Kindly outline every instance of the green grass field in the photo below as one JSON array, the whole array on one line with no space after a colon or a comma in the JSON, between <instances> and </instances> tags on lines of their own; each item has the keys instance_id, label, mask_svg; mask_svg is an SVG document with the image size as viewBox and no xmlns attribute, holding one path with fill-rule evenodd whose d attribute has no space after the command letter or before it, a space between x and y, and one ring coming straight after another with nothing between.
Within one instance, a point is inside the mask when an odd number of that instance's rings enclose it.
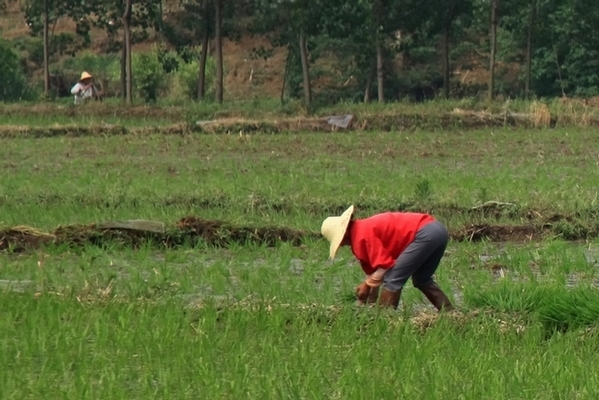
<instances>
[{"instance_id":1,"label":"green grass field","mask_svg":"<svg viewBox=\"0 0 599 400\"><path fill-rule=\"evenodd\" d=\"M327 241L306 236L300 243L280 242L274 246L240 241L202 242L174 247L148 241L132 248L123 242L58 243L17 252L6 248L0 255L0 398L136 399L159 398L253 399L371 399L388 398L441 399L594 399L599 391L599 379L593 367L599 360L599 239L599 136L595 127L553 129L499 128L461 131L357 132L205 135L133 135L0 139L0 229L26 225L51 233L56 227L140 218L164 222L171 230L180 219L189 216L225 221L236 227L284 227L318 234L322 219L356 203L358 218L393 209L429 211L457 234L472 225L503 233L451 241L436 277L460 311L440 316L409 283L397 311L359 307L348 298L364 275L348 249L342 249L335 261L328 261ZM72 124L61 116L35 115L25 120L16 112L2 116L3 125ZM149 116L126 120L116 115L119 124L135 126L154 123ZM543 235L525 235L529 226L543 228ZM156 118L156 126L171 117Z\"/></svg>"}]
</instances>

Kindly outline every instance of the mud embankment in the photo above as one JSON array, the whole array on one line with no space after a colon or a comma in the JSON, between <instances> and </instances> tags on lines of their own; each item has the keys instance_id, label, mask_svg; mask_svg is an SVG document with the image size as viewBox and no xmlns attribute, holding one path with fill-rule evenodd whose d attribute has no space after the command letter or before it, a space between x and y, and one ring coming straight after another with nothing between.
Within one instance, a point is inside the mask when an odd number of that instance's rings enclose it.
<instances>
[{"instance_id":1,"label":"mud embankment","mask_svg":"<svg viewBox=\"0 0 599 400\"><path fill-rule=\"evenodd\" d=\"M581 125L577 122L553 117L539 122L533 115L523 114L493 114L470 112L472 113L445 113L433 114L407 113L399 114L354 116L347 127L340 127L330 123L330 117L302 117L261 120L238 118L223 118L212 120L203 120L151 126L129 126L105 124L89 125L61 125L29 126L7 125L0 126L0 138L36 138L66 136L76 137L81 136L145 135L152 134L178 135L204 133L211 134L242 134L298 132L368 131L408 131L416 129L424 129L432 131L457 129L462 130L496 127L519 127L523 128L560 126ZM599 120L586 120L585 125L599 125Z\"/></svg>"},{"instance_id":2,"label":"mud embankment","mask_svg":"<svg viewBox=\"0 0 599 400\"><path fill-rule=\"evenodd\" d=\"M158 248L172 248L202 244L217 247L228 247L232 245L245 245L254 244L266 246L274 246L279 243L287 243L298 246L313 240L323 240L319 232L302 230L273 226L240 226L221 221L211 220L190 216L179 220L175 225L168 227L160 222L139 220L83 225L60 226L50 233L26 226L17 226L0 230L0 251L20 252L48 246L56 246L79 247L89 245L104 247L117 245L132 249L147 245ZM461 227L454 227L449 229L451 239L455 241L472 241L523 242L539 240L549 237L560 237L566 240L578 240L599 236L599 229L595 226L587 227L571 226L566 222L546 222L517 225L495 224L467 224Z\"/></svg>"}]
</instances>

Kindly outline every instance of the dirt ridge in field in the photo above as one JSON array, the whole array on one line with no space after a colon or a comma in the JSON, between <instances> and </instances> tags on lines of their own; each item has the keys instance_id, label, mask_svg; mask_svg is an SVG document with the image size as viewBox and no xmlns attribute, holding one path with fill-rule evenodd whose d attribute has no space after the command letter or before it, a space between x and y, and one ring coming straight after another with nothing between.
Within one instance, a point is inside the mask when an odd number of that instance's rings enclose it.
<instances>
[{"instance_id":1,"label":"dirt ridge in field","mask_svg":"<svg viewBox=\"0 0 599 400\"><path fill-rule=\"evenodd\" d=\"M40 195L18 196L21 203L31 203L45 207L64 204L66 202L80 206L111 209L125 206L137 207L142 204L163 207L192 207L196 209L224 209L234 207L242 207L249 211L260 211L285 215L300 211L311 216L320 217L328 215L339 215L349 207L347 202L332 202L328 200L301 200L286 198L274 199L255 194L245 197L222 195L215 196L177 195L141 199L137 197L117 196L106 197L100 196L44 194ZM461 216L471 221L492 220L510 220L537 223L572 223L599 219L599 207L595 206L581 207L574 211L567 213L548 207L537 207L523 206L516 203L491 200L475 205L464 205L453 202L440 202L407 200L399 201L391 199L364 199L353 202L360 215L371 214L389 211L418 212L431 214L436 217L441 218ZM14 202L14 197L0 197L0 204Z\"/></svg>"},{"instance_id":2,"label":"dirt ridge in field","mask_svg":"<svg viewBox=\"0 0 599 400\"><path fill-rule=\"evenodd\" d=\"M123 223L109 223L82 225L59 226L52 232L44 232L28 226L18 226L0 230L0 251L22 252L50 245L64 245L70 247L90 245L102 247L117 244L133 248L150 245L154 247L169 248L187 245L191 246L202 243L210 246L221 247L252 244L271 246L284 242L299 246L310 240L324 240L318 232L271 226L239 226L216 220L209 220L193 216L180 219L174 226L162 231L125 228ZM568 240L576 240L599 236L598 228L571 230L567 236L554 229L555 225L548 223L538 224L510 225L500 224L467 224L461 227L448 229L451 239L455 241L479 241L483 240L500 242L513 241L520 242L540 240L547 237L558 236ZM146 221L153 224L162 224L152 221Z\"/></svg>"},{"instance_id":3,"label":"dirt ridge in field","mask_svg":"<svg viewBox=\"0 0 599 400\"><path fill-rule=\"evenodd\" d=\"M0 138L39 138L65 136L96 136L160 134L167 135L180 135L196 133L221 134L237 134L303 132L360 131L405 131L413 129L445 130L452 129L478 129L492 127L539 127L554 126L556 122L539 124L532 118L518 118L508 115L476 114L457 114L453 113L433 114L403 113L405 114L361 116L355 117L347 128L342 128L329 124L327 117L313 118L304 117L258 120L239 118L230 118L207 121L185 122L159 126L131 127L120 125L103 124L91 125L61 125L29 126L7 125L0 126ZM589 124L599 125L599 121L589 121Z\"/></svg>"}]
</instances>

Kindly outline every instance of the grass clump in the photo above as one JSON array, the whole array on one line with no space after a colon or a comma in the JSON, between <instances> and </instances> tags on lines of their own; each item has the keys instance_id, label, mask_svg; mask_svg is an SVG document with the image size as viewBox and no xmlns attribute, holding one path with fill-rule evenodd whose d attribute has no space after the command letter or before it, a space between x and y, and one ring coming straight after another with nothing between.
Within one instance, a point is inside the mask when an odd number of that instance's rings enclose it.
<instances>
[{"instance_id":1,"label":"grass clump","mask_svg":"<svg viewBox=\"0 0 599 400\"><path fill-rule=\"evenodd\" d=\"M555 330L562 331L593 325L599 325L599 292L596 288L582 287L579 287L568 290L564 289L558 290L553 294L556 297L552 300L546 299L540 307L538 313L542 322L548 327Z\"/></svg>"},{"instance_id":2,"label":"grass clump","mask_svg":"<svg viewBox=\"0 0 599 400\"><path fill-rule=\"evenodd\" d=\"M545 285L533 282L521 283L503 282L493 287L479 292L465 294L465 299L469 305L476 307L485 307L504 312L531 314L540 321L548 332L562 331L595 325L599 325L599 292L596 288L580 286L573 288L568 288L562 285Z\"/></svg>"}]
</instances>

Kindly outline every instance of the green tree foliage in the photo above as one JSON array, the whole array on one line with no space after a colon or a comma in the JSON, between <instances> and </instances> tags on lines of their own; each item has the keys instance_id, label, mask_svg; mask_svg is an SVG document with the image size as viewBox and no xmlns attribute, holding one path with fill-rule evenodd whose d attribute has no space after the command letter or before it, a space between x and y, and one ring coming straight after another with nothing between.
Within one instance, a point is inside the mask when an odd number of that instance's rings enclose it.
<instances>
[{"instance_id":1,"label":"green tree foliage","mask_svg":"<svg viewBox=\"0 0 599 400\"><path fill-rule=\"evenodd\" d=\"M251 28L251 32L267 36L273 46L287 47L288 55L285 68L285 86L292 97L299 97L302 93L307 106L311 101L310 65L316 57L316 53L312 52L320 32L323 11L326 4L326 0L256 0L256 17ZM282 93L286 92L284 86Z\"/></svg>"},{"instance_id":2,"label":"green tree foliage","mask_svg":"<svg viewBox=\"0 0 599 400\"><path fill-rule=\"evenodd\" d=\"M451 74L456 69L494 69L496 76L493 82L494 92L504 96L599 96L599 9L593 0L497 0L497 15L495 63L491 63L491 0L226 0L222 0L222 37L234 40L246 35L261 35L270 39L271 46L282 46L288 50L282 97L304 98L307 104L314 98L328 103L342 99L363 100L378 99L429 98L435 95L459 96L486 92L487 84L469 89ZM215 46L215 0L136 0L132 9L131 38L133 43L146 39L153 28L165 47L177 51L177 57L160 61L164 73L179 71L178 57L185 59L185 81L198 85L196 98L204 98L206 87L202 78L202 68ZM49 53L51 63L61 53L73 54L90 43L90 28L97 27L105 30L109 39L103 51L107 53L121 52L123 36L122 18L125 4L124 0L47 0L50 31ZM19 0L33 36L41 37L44 19L44 0ZM339 79L327 79L329 87L313 91L312 82L324 72L318 60L324 57ZM68 18L75 22L75 33L55 35L52 28L59 18ZM256 46L255 57L268 57L272 49ZM184 58L189 49L198 47L204 50L192 60ZM28 62L36 68L41 66L37 49ZM192 79L191 68L198 68L198 79ZM6 5L15 0L0 0L0 10Z\"/></svg>"},{"instance_id":3,"label":"green tree foliage","mask_svg":"<svg viewBox=\"0 0 599 400\"><path fill-rule=\"evenodd\" d=\"M90 44L89 27L90 29L89 21L85 18L92 9L91 3L86 3L85 1L71 0L48 0L49 16L52 34L58 18L69 18L76 22L76 33L83 42L79 43L79 47ZM30 28L33 36L41 36L43 27L44 1L36 0L23 0L21 4L25 17L26 22Z\"/></svg>"},{"instance_id":4,"label":"green tree foliage","mask_svg":"<svg viewBox=\"0 0 599 400\"><path fill-rule=\"evenodd\" d=\"M594 1L590 0L569 1L563 0L550 1L546 0L539 0L538 8L537 39L536 53L533 62L533 88L538 95L547 96L553 96L564 94L571 96L595 96L599 94L599 9Z\"/></svg>"},{"instance_id":5,"label":"green tree foliage","mask_svg":"<svg viewBox=\"0 0 599 400\"><path fill-rule=\"evenodd\" d=\"M0 64L3 68L0 68L0 82L3 82L0 88L0 101L8 102L26 99L31 96L27 83L27 79L21 68L18 56L12 50L10 44L0 39Z\"/></svg>"},{"instance_id":6,"label":"green tree foliage","mask_svg":"<svg viewBox=\"0 0 599 400\"><path fill-rule=\"evenodd\" d=\"M160 92L164 87L164 79L165 73L155 51L150 53L134 53L132 60L132 73L135 78L133 82L133 86L138 95L146 102L154 102L158 99Z\"/></svg>"}]
</instances>

